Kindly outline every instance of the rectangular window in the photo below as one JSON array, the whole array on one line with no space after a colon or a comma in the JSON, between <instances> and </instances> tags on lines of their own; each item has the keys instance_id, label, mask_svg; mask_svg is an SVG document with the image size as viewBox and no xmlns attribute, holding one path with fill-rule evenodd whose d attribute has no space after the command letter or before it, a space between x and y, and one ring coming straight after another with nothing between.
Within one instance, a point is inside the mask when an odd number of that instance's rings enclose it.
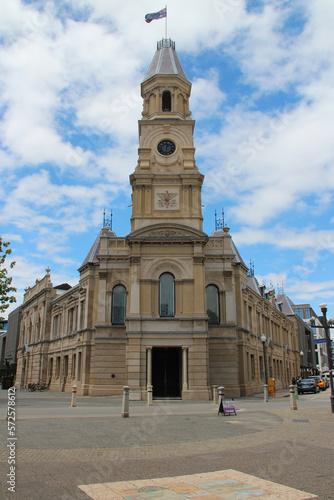
<instances>
[{"instance_id":1,"label":"rectangular window","mask_svg":"<svg viewBox=\"0 0 334 500\"><path fill-rule=\"evenodd\" d=\"M260 312L257 312L257 333L260 334L261 332L261 316Z\"/></svg>"},{"instance_id":2,"label":"rectangular window","mask_svg":"<svg viewBox=\"0 0 334 500\"><path fill-rule=\"evenodd\" d=\"M264 377L264 370L263 357L261 356L259 356L259 364L260 378L263 379Z\"/></svg>"},{"instance_id":3,"label":"rectangular window","mask_svg":"<svg viewBox=\"0 0 334 500\"><path fill-rule=\"evenodd\" d=\"M310 319L311 317L311 313L310 308L305 308L305 319Z\"/></svg>"},{"instance_id":4,"label":"rectangular window","mask_svg":"<svg viewBox=\"0 0 334 500\"><path fill-rule=\"evenodd\" d=\"M253 354L251 356L251 376L253 382L255 379L255 358Z\"/></svg>"},{"instance_id":5,"label":"rectangular window","mask_svg":"<svg viewBox=\"0 0 334 500\"><path fill-rule=\"evenodd\" d=\"M56 379L59 379L60 375L60 360L61 360L60 356L57 356L56 361Z\"/></svg>"},{"instance_id":6,"label":"rectangular window","mask_svg":"<svg viewBox=\"0 0 334 500\"><path fill-rule=\"evenodd\" d=\"M53 317L53 321L52 334L52 338L57 338L58 326L59 316L57 315Z\"/></svg>"},{"instance_id":7,"label":"rectangular window","mask_svg":"<svg viewBox=\"0 0 334 500\"><path fill-rule=\"evenodd\" d=\"M71 333L73 330L73 322L74 308L70 308L68 311L68 324L67 333Z\"/></svg>"},{"instance_id":8,"label":"rectangular window","mask_svg":"<svg viewBox=\"0 0 334 500\"><path fill-rule=\"evenodd\" d=\"M294 310L295 314L296 314L302 319L304 319L304 310L299 308L295 308Z\"/></svg>"},{"instance_id":9,"label":"rectangular window","mask_svg":"<svg viewBox=\"0 0 334 500\"><path fill-rule=\"evenodd\" d=\"M64 377L67 378L68 374L68 355L64 356Z\"/></svg>"},{"instance_id":10,"label":"rectangular window","mask_svg":"<svg viewBox=\"0 0 334 500\"><path fill-rule=\"evenodd\" d=\"M79 329L83 329L84 327L84 322L85 306L85 302L83 299L80 304L81 305L80 310L79 328Z\"/></svg>"},{"instance_id":11,"label":"rectangular window","mask_svg":"<svg viewBox=\"0 0 334 500\"><path fill-rule=\"evenodd\" d=\"M114 287L112 295L112 324L121 325L125 324L126 310L126 288L122 285L118 285Z\"/></svg>"},{"instance_id":12,"label":"rectangular window","mask_svg":"<svg viewBox=\"0 0 334 500\"><path fill-rule=\"evenodd\" d=\"M248 324L248 328L251 332L252 330L252 307L248 306L248 318L249 316Z\"/></svg>"},{"instance_id":13,"label":"rectangular window","mask_svg":"<svg viewBox=\"0 0 334 500\"><path fill-rule=\"evenodd\" d=\"M248 303L244 302L244 326L247 330L248 324L247 309L247 304Z\"/></svg>"},{"instance_id":14,"label":"rectangular window","mask_svg":"<svg viewBox=\"0 0 334 500\"><path fill-rule=\"evenodd\" d=\"M163 273L160 278L160 316L165 317L170 317L174 316L174 276L168 273Z\"/></svg>"},{"instance_id":15,"label":"rectangular window","mask_svg":"<svg viewBox=\"0 0 334 500\"><path fill-rule=\"evenodd\" d=\"M49 382L51 382L53 375L53 358L50 358L49 361L49 372L48 376L49 378Z\"/></svg>"},{"instance_id":16,"label":"rectangular window","mask_svg":"<svg viewBox=\"0 0 334 500\"><path fill-rule=\"evenodd\" d=\"M80 351L78 354L78 368L77 366L78 371L77 380L80 381L81 379L81 366L82 354Z\"/></svg>"},{"instance_id":17,"label":"rectangular window","mask_svg":"<svg viewBox=\"0 0 334 500\"><path fill-rule=\"evenodd\" d=\"M76 354L73 354L72 357L72 379L75 379L76 375Z\"/></svg>"}]
</instances>

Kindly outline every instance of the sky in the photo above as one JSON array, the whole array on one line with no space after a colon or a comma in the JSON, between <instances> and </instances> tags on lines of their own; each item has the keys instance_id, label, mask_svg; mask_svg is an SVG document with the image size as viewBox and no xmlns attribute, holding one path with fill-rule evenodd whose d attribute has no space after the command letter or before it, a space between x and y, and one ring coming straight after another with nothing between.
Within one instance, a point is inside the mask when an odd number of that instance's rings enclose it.
<instances>
[{"instance_id":1,"label":"sky","mask_svg":"<svg viewBox=\"0 0 334 500\"><path fill-rule=\"evenodd\" d=\"M209 234L215 229L215 209L220 218L223 209L226 224L246 264L252 263L258 281L287 294L295 304L309 303L320 315L319 303L328 303L328 318L334 318L334 136L333 132L334 98L334 2L330 0L181 0L170 0L168 4L167 35L176 42L176 49L192 87L190 106L195 125L196 164L205 177L202 194L204 231ZM136 167L138 151L138 124L142 109L140 86L156 50L156 42L165 36L165 20L145 22L145 14L159 11L165 6L156 0L0 0L0 234L5 241L10 241L15 265L11 273L17 291L17 302L8 312L22 302L25 288L44 276L46 268L50 267L53 285L78 283L79 268L103 224L103 211L113 212L113 229L120 238L130 231L131 199L129 176Z\"/></svg>"}]
</instances>

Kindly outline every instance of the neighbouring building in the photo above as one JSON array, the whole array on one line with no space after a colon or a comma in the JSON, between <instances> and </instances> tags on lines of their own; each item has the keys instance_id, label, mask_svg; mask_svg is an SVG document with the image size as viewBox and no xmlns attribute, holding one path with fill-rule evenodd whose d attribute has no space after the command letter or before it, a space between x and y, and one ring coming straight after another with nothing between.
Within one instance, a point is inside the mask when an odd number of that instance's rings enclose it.
<instances>
[{"instance_id":1,"label":"neighbouring building","mask_svg":"<svg viewBox=\"0 0 334 500\"><path fill-rule=\"evenodd\" d=\"M20 326L21 312L22 306L19 306L9 314L5 324L6 329L0 332L0 376L3 388L7 388L13 384L14 377L16 373L17 364L17 351Z\"/></svg>"},{"instance_id":2,"label":"neighbouring building","mask_svg":"<svg viewBox=\"0 0 334 500\"><path fill-rule=\"evenodd\" d=\"M234 244L229 228L225 226L208 235L202 229L201 191L204 178L196 166L193 136L194 125L189 108L191 87L171 40L164 39L158 43L157 50L141 87L143 110L139 125L138 163L130 178L132 189L131 233L119 237L107 227L101 229L79 270L79 284L69 289L53 287L49 268L45 277L26 292L23 303L18 356L17 383L44 382L53 390L71 392L73 383L77 385L79 395L121 395L124 386L129 384L131 399L146 399L147 385L152 385L154 398L166 397L208 401L213 385L223 385L227 396L244 396L263 391L264 377L263 345L260 338L264 332L267 338L266 352L270 376L276 378L276 388L288 387L292 376L299 375L299 356L298 335L293 322L280 309L273 291L259 285L254 277L247 276L248 269Z\"/></svg>"},{"instance_id":3,"label":"neighbouring building","mask_svg":"<svg viewBox=\"0 0 334 500\"><path fill-rule=\"evenodd\" d=\"M317 346L314 340L314 329L304 321L303 307L294 304L286 294L277 294L277 300L280 305L282 310L293 322L298 332L298 342L300 357L300 370L302 378L306 378L318 372L317 364L318 360L317 355ZM310 312L310 306L306 309Z\"/></svg>"},{"instance_id":4,"label":"neighbouring building","mask_svg":"<svg viewBox=\"0 0 334 500\"><path fill-rule=\"evenodd\" d=\"M314 340L315 350L315 360L313 374L328 372L328 357L326 341L326 333L321 321L321 315L319 318L316 313L313 309L310 304L302 304L294 306L294 310L297 315L304 320L305 323L312 328Z\"/></svg>"}]
</instances>

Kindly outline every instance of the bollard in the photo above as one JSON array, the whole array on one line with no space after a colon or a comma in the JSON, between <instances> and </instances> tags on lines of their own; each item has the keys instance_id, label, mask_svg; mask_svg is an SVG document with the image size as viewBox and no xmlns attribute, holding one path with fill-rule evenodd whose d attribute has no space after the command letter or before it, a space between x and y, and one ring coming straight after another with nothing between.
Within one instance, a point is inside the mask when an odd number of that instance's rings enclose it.
<instances>
[{"instance_id":1,"label":"bollard","mask_svg":"<svg viewBox=\"0 0 334 500\"><path fill-rule=\"evenodd\" d=\"M218 387L218 397L219 409L221 405L221 403L224 399L224 388L225 387L222 386Z\"/></svg>"},{"instance_id":2,"label":"bollard","mask_svg":"<svg viewBox=\"0 0 334 500\"><path fill-rule=\"evenodd\" d=\"M295 386L293 385L289 385L290 393L290 409L293 410L297 410L297 406L295 392Z\"/></svg>"},{"instance_id":3,"label":"bollard","mask_svg":"<svg viewBox=\"0 0 334 500\"><path fill-rule=\"evenodd\" d=\"M147 406L152 406L153 404L153 387L152 385L148 385L147 388Z\"/></svg>"},{"instance_id":4,"label":"bollard","mask_svg":"<svg viewBox=\"0 0 334 500\"><path fill-rule=\"evenodd\" d=\"M123 389L123 395L122 410L121 417L125 418L129 417L129 393L130 387L128 386L124 386Z\"/></svg>"},{"instance_id":5,"label":"bollard","mask_svg":"<svg viewBox=\"0 0 334 500\"><path fill-rule=\"evenodd\" d=\"M266 384L264 384L264 402L268 402L269 400L268 385Z\"/></svg>"},{"instance_id":6,"label":"bollard","mask_svg":"<svg viewBox=\"0 0 334 500\"><path fill-rule=\"evenodd\" d=\"M218 387L217 385L213 385L212 387L213 397L213 404L218 404Z\"/></svg>"},{"instance_id":7,"label":"bollard","mask_svg":"<svg viewBox=\"0 0 334 500\"><path fill-rule=\"evenodd\" d=\"M298 386L296 385L294 385L295 395L296 401L299 400L298 390Z\"/></svg>"},{"instance_id":8,"label":"bollard","mask_svg":"<svg viewBox=\"0 0 334 500\"><path fill-rule=\"evenodd\" d=\"M77 385L73 385L72 388L72 392L71 407L76 407L76 403L77 389Z\"/></svg>"}]
</instances>

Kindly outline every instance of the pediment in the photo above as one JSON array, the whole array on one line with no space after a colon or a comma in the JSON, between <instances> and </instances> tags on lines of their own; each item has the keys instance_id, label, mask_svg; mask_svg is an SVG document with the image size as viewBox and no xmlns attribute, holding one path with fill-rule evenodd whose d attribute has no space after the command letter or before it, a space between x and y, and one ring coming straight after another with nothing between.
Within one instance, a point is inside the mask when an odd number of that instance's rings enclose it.
<instances>
[{"instance_id":1,"label":"pediment","mask_svg":"<svg viewBox=\"0 0 334 500\"><path fill-rule=\"evenodd\" d=\"M135 240L196 240L208 240L208 235L203 232L193 228L179 224L167 223L159 223L141 228L134 231L128 234L126 238L130 241Z\"/></svg>"}]
</instances>

